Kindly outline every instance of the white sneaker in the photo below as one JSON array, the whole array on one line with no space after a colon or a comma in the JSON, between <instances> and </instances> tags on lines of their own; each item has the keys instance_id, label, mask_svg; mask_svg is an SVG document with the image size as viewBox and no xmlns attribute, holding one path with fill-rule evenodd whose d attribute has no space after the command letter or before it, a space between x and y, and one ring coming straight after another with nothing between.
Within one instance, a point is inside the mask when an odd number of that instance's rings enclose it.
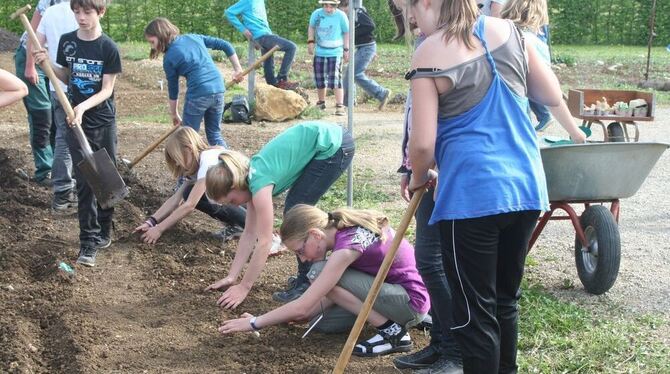
<instances>
[{"instance_id":1,"label":"white sneaker","mask_svg":"<svg viewBox=\"0 0 670 374\"><path fill-rule=\"evenodd\" d=\"M269 254L269 256L274 256L279 254L287 250L287 248L282 244L281 239L279 235L275 233L273 233L272 244Z\"/></svg>"}]
</instances>

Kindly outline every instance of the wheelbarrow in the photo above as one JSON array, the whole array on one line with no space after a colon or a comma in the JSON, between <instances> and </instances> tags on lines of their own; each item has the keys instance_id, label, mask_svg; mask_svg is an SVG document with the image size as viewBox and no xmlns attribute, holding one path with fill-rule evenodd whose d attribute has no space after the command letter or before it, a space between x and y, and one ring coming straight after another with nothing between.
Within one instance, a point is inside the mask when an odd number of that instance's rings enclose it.
<instances>
[{"instance_id":1,"label":"wheelbarrow","mask_svg":"<svg viewBox=\"0 0 670 374\"><path fill-rule=\"evenodd\" d=\"M613 286L619 271L621 247L618 221L620 213L620 199L632 196L636 193L662 154L670 145L662 143L591 143L587 144L562 145L540 149L545 172L550 203L550 210L541 217L530 239L528 250L529 252L549 220L570 220L575 230L575 261L579 278L586 290L590 293L597 295L605 293ZM583 204L584 210L580 217L571 204ZM568 216L554 216L556 210L563 210ZM616 167L606 167L613 164L616 159Z\"/></svg>"}]
</instances>

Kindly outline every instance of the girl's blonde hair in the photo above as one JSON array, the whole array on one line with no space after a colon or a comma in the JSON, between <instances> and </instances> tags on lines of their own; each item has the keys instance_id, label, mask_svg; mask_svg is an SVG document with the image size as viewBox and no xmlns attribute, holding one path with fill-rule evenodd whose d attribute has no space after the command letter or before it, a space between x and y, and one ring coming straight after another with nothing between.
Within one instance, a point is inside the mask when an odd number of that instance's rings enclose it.
<instances>
[{"instance_id":1,"label":"girl's blonde hair","mask_svg":"<svg viewBox=\"0 0 670 374\"><path fill-rule=\"evenodd\" d=\"M158 39L157 47L150 50L150 59L156 59L160 53L165 53L168 45L173 42L176 37L180 34L179 28L173 24L166 18L158 17L151 21L146 27L144 31L144 36L152 36Z\"/></svg>"},{"instance_id":2,"label":"girl's blonde hair","mask_svg":"<svg viewBox=\"0 0 670 374\"><path fill-rule=\"evenodd\" d=\"M479 11L475 0L443 0L440 10L437 29L442 31L445 44L454 39L462 43L469 49L475 49L476 45L472 38L473 27L479 15ZM419 0L407 0L409 6L414 6ZM410 31L408 17L404 17L407 29Z\"/></svg>"},{"instance_id":3,"label":"girl's blonde hair","mask_svg":"<svg viewBox=\"0 0 670 374\"><path fill-rule=\"evenodd\" d=\"M385 240L383 233L383 228L389 224L388 218L382 214L378 212L370 210L360 210L349 208L340 208L335 210L330 213L325 212L320 209L310 205L302 204L298 204L289 210L284 217L280 230L280 234L283 241L294 240L304 240L307 236L309 230L315 228L323 230L334 227L338 230L349 227L359 226L369 230L380 236L381 240Z\"/></svg>"},{"instance_id":4,"label":"girl's blonde hair","mask_svg":"<svg viewBox=\"0 0 670 374\"><path fill-rule=\"evenodd\" d=\"M504 19L509 19L519 27L523 29L527 30L536 34L540 33L541 27L548 24L549 20L546 0L510 0L504 7L501 13L501 17Z\"/></svg>"},{"instance_id":5,"label":"girl's blonde hair","mask_svg":"<svg viewBox=\"0 0 670 374\"><path fill-rule=\"evenodd\" d=\"M217 201L226 196L233 189L244 191L248 190L249 158L240 152L229 150L224 150L219 155L219 160L218 164L212 167L207 171L205 185L206 183L206 195L210 200Z\"/></svg>"},{"instance_id":6,"label":"girl's blonde hair","mask_svg":"<svg viewBox=\"0 0 670 374\"><path fill-rule=\"evenodd\" d=\"M207 144L196 131L189 127L181 127L167 138L165 148L165 159L169 169L175 178L194 175L197 173L199 166L199 157L201 152L209 148ZM186 158L186 154L191 154L191 163L187 166Z\"/></svg>"}]
</instances>

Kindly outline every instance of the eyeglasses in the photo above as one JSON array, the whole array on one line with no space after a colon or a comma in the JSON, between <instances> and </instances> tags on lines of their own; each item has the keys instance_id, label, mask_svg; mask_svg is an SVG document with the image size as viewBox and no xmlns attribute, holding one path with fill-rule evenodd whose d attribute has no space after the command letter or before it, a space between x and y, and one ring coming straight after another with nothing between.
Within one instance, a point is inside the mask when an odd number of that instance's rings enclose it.
<instances>
[{"instance_id":1,"label":"eyeglasses","mask_svg":"<svg viewBox=\"0 0 670 374\"><path fill-rule=\"evenodd\" d=\"M308 238L309 240L309 234L304 240L302 246L296 250L296 255L300 256L304 256L305 252L305 248Z\"/></svg>"}]
</instances>

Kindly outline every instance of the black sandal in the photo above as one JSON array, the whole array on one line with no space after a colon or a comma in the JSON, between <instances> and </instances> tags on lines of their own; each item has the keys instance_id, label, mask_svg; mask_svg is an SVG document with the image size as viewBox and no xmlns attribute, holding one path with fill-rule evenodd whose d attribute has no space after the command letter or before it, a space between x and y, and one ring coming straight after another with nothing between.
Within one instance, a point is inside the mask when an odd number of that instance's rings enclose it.
<instances>
[{"instance_id":1,"label":"black sandal","mask_svg":"<svg viewBox=\"0 0 670 374\"><path fill-rule=\"evenodd\" d=\"M376 335L365 341L358 343L354 348L352 354L361 357L374 357L399 352L407 352L412 350L413 346L410 336L404 328L401 328L398 333L391 335L383 331L379 331Z\"/></svg>"}]
</instances>

